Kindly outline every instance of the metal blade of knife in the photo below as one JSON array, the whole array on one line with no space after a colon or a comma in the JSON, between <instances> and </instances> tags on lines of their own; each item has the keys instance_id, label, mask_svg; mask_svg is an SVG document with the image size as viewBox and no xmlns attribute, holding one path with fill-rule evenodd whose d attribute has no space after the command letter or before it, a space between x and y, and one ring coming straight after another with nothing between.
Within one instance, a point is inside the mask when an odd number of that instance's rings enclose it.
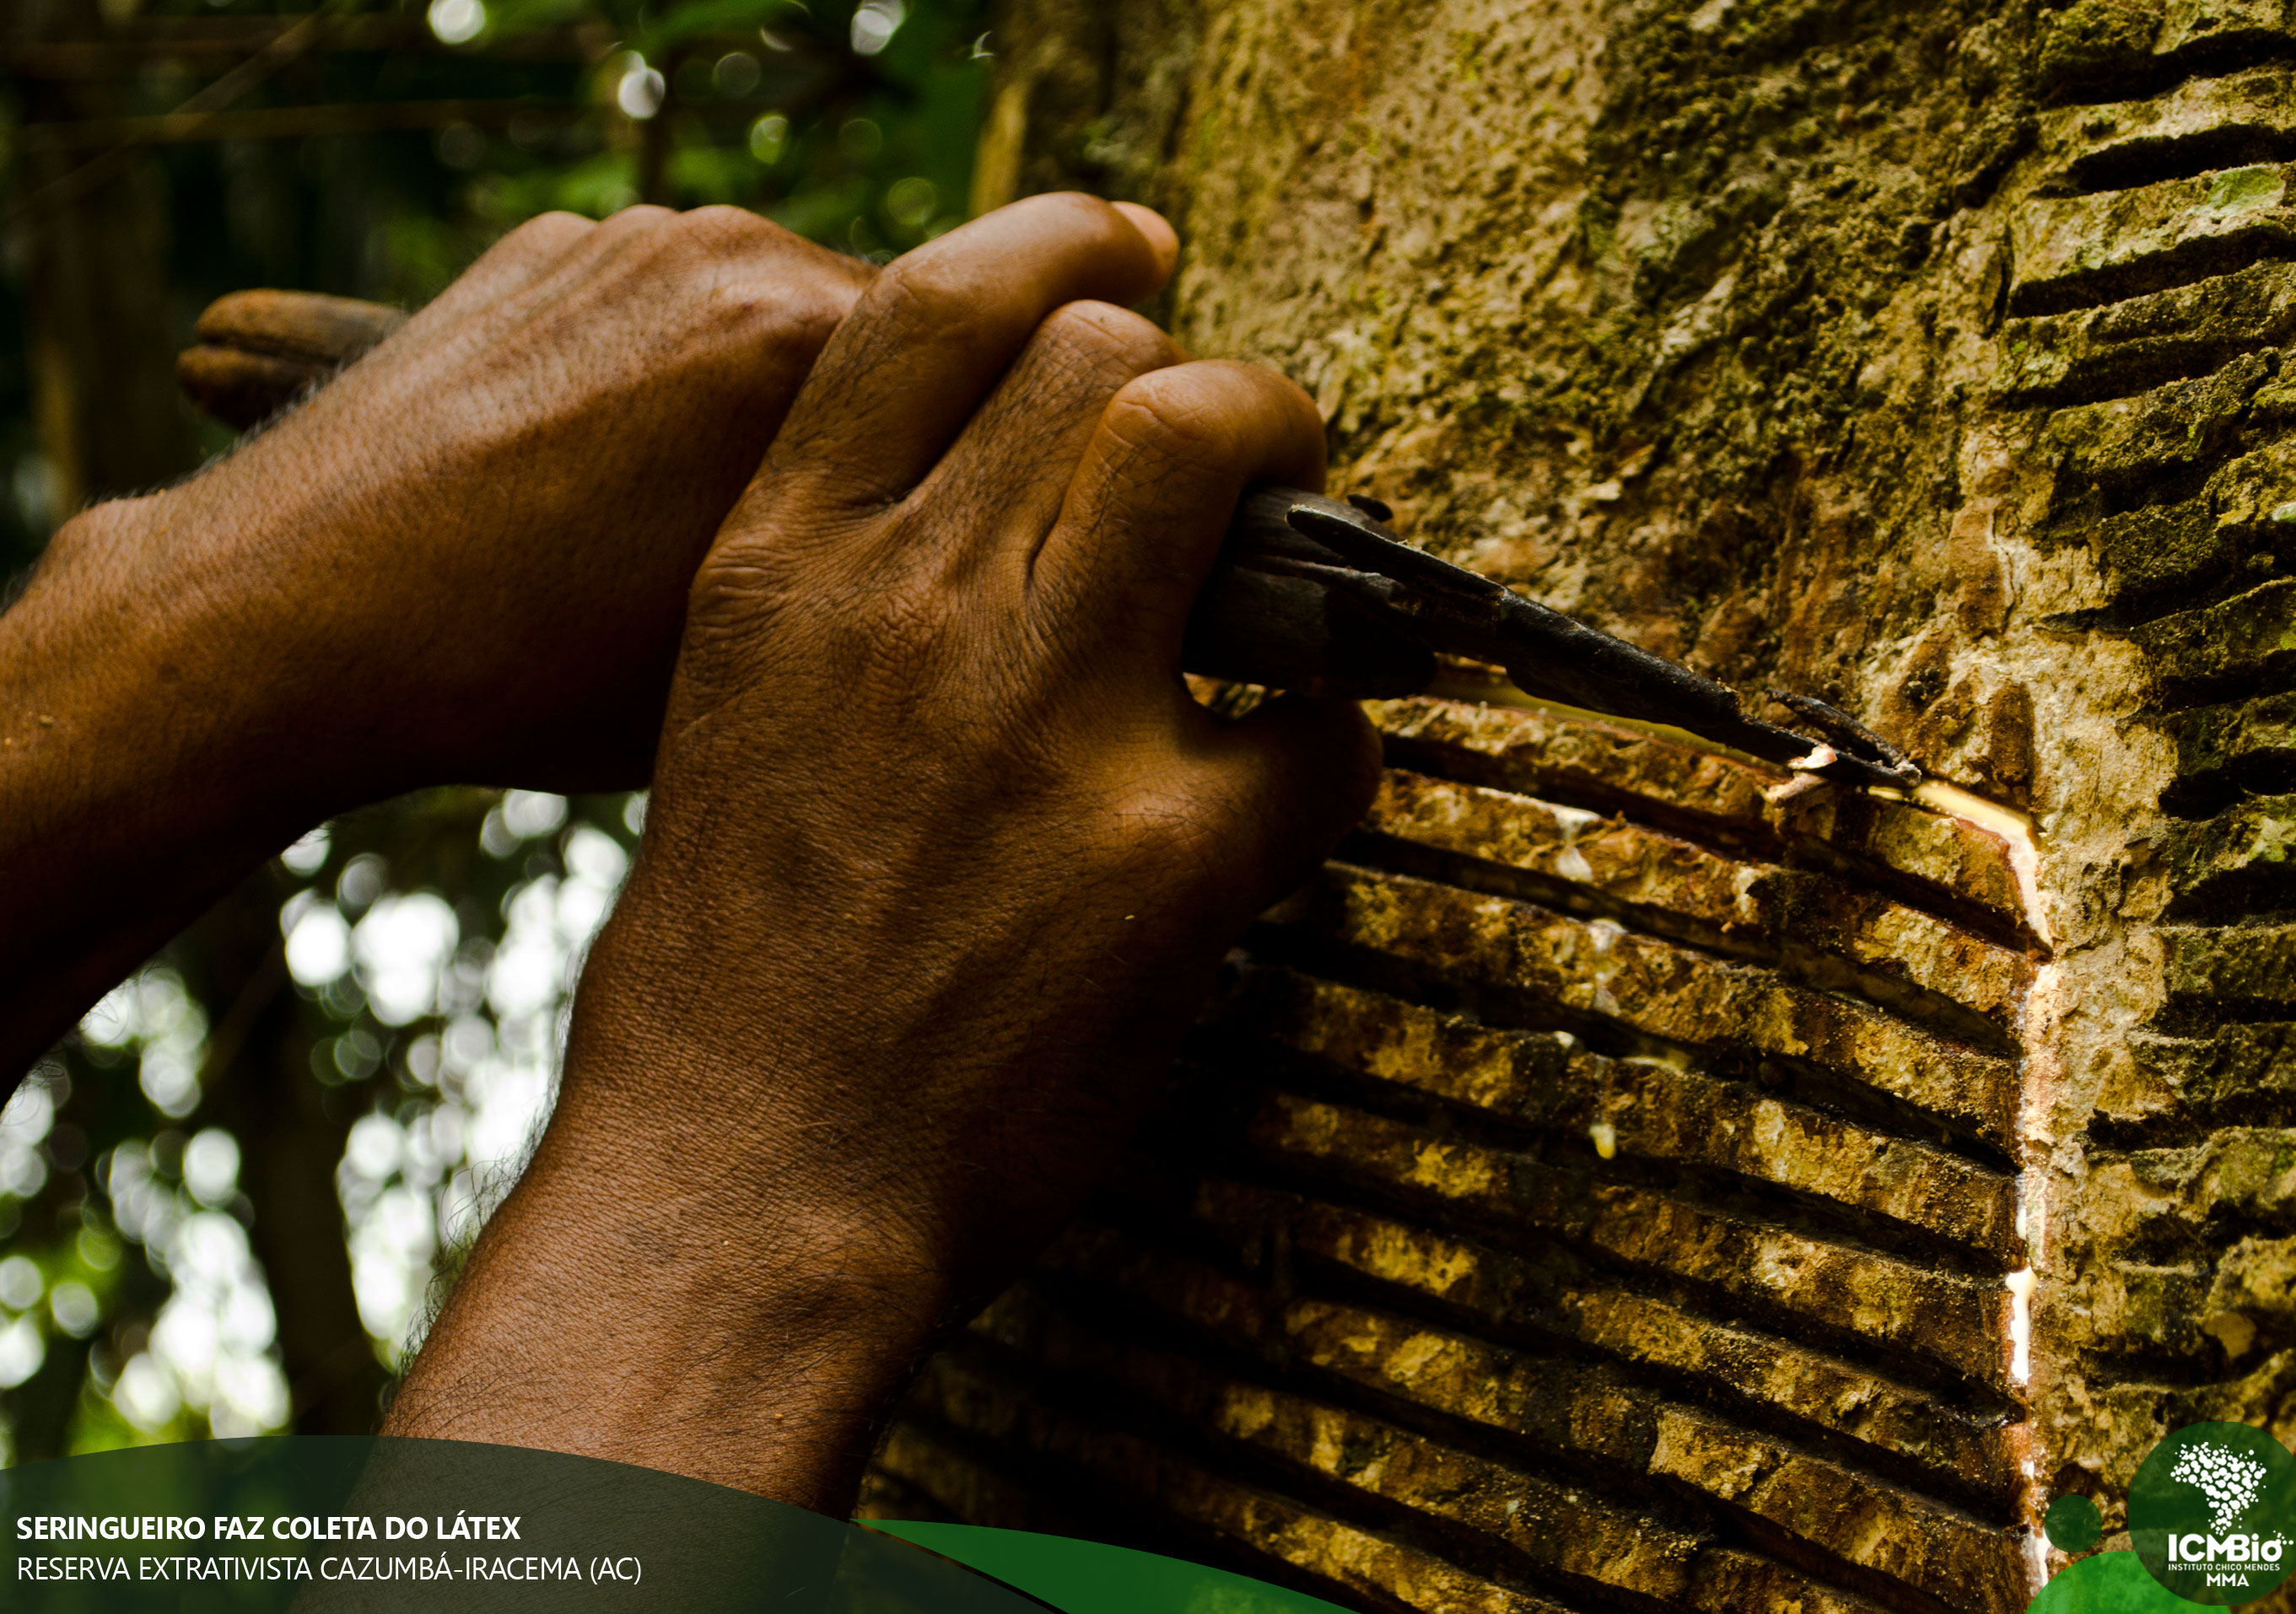
<instances>
[{"instance_id":1,"label":"metal blade of knife","mask_svg":"<svg viewBox=\"0 0 2296 1614\"><path fill-rule=\"evenodd\" d=\"M1565 707L1677 729L1773 764L1848 784L1907 790L1920 782L1919 769L1846 716L1807 696L1774 697L1824 732L1814 737L1748 716L1736 692L1714 679L1624 641L1406 543L1378 519L1386 512L1371 500L1357 505L1292 488L1263 485L1247 491L1191 625L1183 662L1190 670L1271 685L1368 698L1421 693L1437 680L1439 654L1496 666L1526 695Z\"/></svg>"}]
</instances>

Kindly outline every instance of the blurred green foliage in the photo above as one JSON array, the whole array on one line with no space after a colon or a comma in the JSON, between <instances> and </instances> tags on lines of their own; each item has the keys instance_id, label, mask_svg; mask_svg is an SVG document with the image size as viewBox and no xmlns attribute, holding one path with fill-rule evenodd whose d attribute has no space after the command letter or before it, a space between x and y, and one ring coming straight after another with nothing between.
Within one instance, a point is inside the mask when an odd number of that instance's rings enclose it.
<instances>
[{"instance_id":1,"label":"blurred green foliage","mask_svg":"<svg viewBox=\"0 0 2296 1614\"><path fill-rule=\"evenodd\" d=\"M963 219L989 54L980 0L349 0L338 31L234 98L231 110L324 108L343 129L277 139L192 140L145 148L164 200L165 280L171 323L184 343L201 307L227 290L273 284L419 306L516 223L557 208L600 217L644 198L680 207L726 202L758 210L811 239L880 262ZM168 113L217 78L215 53L168 49L315 9L294 0L80 0L86 24L62 33L130 45L137 60L102 80L58 83L25 73L0 77L0 142L12 195L0 281L0 579L21 572L59 518L41 456L25 332L42 312L27 305L25 202L40 125ZM365 132L378 105L453 110L425 128ZM222 450L229 437L204 422L186 434L205 454Z\"/></svg>"},{"instance_id":2,"label":"blurred green foliage","mask_svg":"<svg viewBox=\"0 0 2296 1614\"><path fill-rule=\"evenodd\" d=\"M680 207L724 202L758 209L807 237L882 260L962 219L988 58L975 50L981 4L896 8L804 7L791 0L697 0L665 6L529 0L496 8L472 50L521 28L605 17L623 45L584 70L533 70L536 99L554 94L604 107L662 96L657 135L666 148L655 198ZM480 244L524 218L554 208L602 216L640 198L643 152L631 127L603 113L555 127L538 118L496 132L460 126L439 132L431 152L447 168L468 176L438 208L406 209L386 225L378 274L403 299L430 296ZM472 94L472 61L450 58L408 79L410 98ZM882 48L865 56L854 50L856 15L902 16ZM647 71L662 76L658 90L625 84Z\"/></svg>"},{"instance_id":3,"label":"blurred green foliage","mask_svg":"<svg viewBox=\"0 0 2296 1614\"><path fill-rule=\"evenodd\" d=\"M299 841L95 1009L0 1110L0 1464L110 1446L281 1427L346 1433L368 1427L435 1284L504 1185L547 1102L573 975L617 889L644 815L643 797L576 799L450 788L368 809ZM357 0L329 7L342 27L234 99L232 110L311 109L320 133L150 144L82 206L148 205L173 345L188 345L199 309L226 291L266 284L419 305L519 221L555 208L601 217L639 200L748 206L822 243L882 261L963 218L988 59L981 0ZM45 33L0 32L20 68L0 81L9 208L0 274L0 584L23 576L61 517L34 336L68 365L74 334L38 298L39 191L110 146L84 139L60 160L53 130L174 111L308 7L253 0L54 0ZM117 70L73 76L20 52L28 42L102 41ZM184 407L178 474L232 440Z\"/></svg>"}]
</instances>

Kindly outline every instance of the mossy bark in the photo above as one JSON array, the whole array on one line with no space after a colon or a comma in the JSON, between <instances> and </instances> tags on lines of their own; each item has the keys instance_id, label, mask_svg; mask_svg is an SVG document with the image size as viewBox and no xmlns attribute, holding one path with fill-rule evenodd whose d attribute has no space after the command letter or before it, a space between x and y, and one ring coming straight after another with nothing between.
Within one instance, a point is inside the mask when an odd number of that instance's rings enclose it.
<instances>
[{"instance_id":1,"label":"mossy bark","mask_svg":"<svg viewBox=\"0 0 2296 1614\"><path fill-rule=\"evenodd\" d=\"M1906 804L1792 790L1778 774L1610 726L1427 700L1382 707L1392 774L1371 823L1316 887L1268 918L1136 1165L1046 1265L934 1369L881 1467L883 1503L1162 1539L1367 1608L2019 1609L2062 1557L2036 1533L2052 1497L2094 1495L2114 1536L2135 1464L2171 1428L2220 1416L2296 1433L2296 951L2288 854L2296 779L2296 387L2278 374L2296 323L2296 14L2277 0L2090 0L2059 7L1666 0L1175 0L1118 8L1012 0L988 173L1153 202L1179 225L1185 256L1163 311L1191 350L1275 365L1313 393L1329 422L1333 486L1387 500L1412 539L1734 684L1833 700L1966 793Z\"/></svg>"}]
</instances>

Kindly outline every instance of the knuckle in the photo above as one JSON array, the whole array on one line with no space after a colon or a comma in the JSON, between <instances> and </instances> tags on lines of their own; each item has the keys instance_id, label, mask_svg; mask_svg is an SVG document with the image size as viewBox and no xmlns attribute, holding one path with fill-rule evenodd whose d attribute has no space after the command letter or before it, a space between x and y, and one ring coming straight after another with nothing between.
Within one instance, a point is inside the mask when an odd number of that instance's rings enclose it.
<instances>
[{"instance_id":1,"label":"knuckle","mask_svg":"<svg viewBox=\"0 0 2296 1614\"><path fill-rule=\"evenodd\" d=\"M768 283L781 298L807 299L805 306L826 307L840 316L873 276L873 266L864 260L850 259L810 242L767 217L731 204L713 204L674 215L672 226L661 233L666 250L715 264L722 259L739 268L768 272Z\"/></svg>"},{"instance_id":2,"label":"knuckle","mask_svg":"<svg viewBox=\"0 0 2296 1614\"><path fill-rule=\"evenodd\" d=\"M810 317L832 325L850 313L869 285L872 265L841 258L794 237L788 242L791 251L785 272L777 275L775 283L796 307Z\"/></svg>"},{"instance_id":3,"label":"knuckle","mask_svg":"<svg viewBox=\"0 0 2296 1614\"><path fill-rule=\"evenodd\" d=\"M114 501L94 504L69 517L49 537L39 557L32 581L40 581L43 574L53 575L64 573L105 546L105 537L117 514Z\"/></svg>"},{"instance_id":4,"label":"knuckle","mask_svg":"<svg viewBox=\"0 0 2296 1614\"><path fill-rule=\"evenodd\" d=\"M1233 386L1240 396L1250 398L1252 406L1277 419L1289 416L1287 425L1310 424L1320 437L1321 418L1310 396L1289 377L1264 365L1230 360L1203 361L1205 373L1221 377L1224 384Z\"/></svg>"},{"instance_id":5,"label":"knuckle","mask_svg":"<svg viewBox=\"0 0 2296 1614\"><path fill-rule=\"evenodd\" d=\"M693 329L715 342L732 339L765 359L808 365L833 329L843 310L815 288L781 284L763 276L711 276L699 290L699 307L690 323Z\"/></svg>"},{"instance_id":6,"label":"knuckle","mask_svg":"<svg viewBox=\"0 0 2296 1614\"><path fill-rule=\"evenodd\" d=\"M1133 376L1173 364L1177 359L1177 348L1165 332L1144 317L1112 305L1093 300L1080 300L1058 307L1039 326L1039 339L1058 354L1087 361L1094 369L1118 370Z\"/></svg>"},{"instance_id":7,"label":"knuckle","mask_svg":"<svg viewBox=\"0 0 2296 1614\"><path fill-rule=\"evenodd\" d=\"M1166 878L1184 870L1198 881L1234 856L1228 844L1230 826L1222 822L1218 802L1207 799L1205 791L1160 782L1139 784L1126 794L1117 813L1126 827L1130 853L1144 866L1162 872Z\"/></svg>"},{"instance_id":8,"label":"knuckle","mask_svg":"<svg viewBox=\"0 0 2296 1614\"><path fill-rule=\"evenodd\" d=\"M525 221L510 231L504 239L512 242L529 242L537 238L556 239L586 233L595 227L594 221L566 209L554 209L537 215Z\"/></svg>"},{"instance_id":9,"label":"knuckle","mask_svg":"<svg viewBox=\"0 0 2296 1614\"><path fill-rule=\"evenodd\" d=\"M886 318L901 324L915 324L929 329L964 316L979 300L978 278L944 254L918 252L896 260L880 274L870 295L881 304Z\"/></svg>"},{"instance_id":10,"label":"knuckle","mask_svg":"<svg viewBox=\"0 0 2296 1614\"><path fill-rule=\"evenodd\" d=\"M926 586L922 579L905 579L878 592L865 622L855 625L849 635L852 656L863 666L897 683L907 682L939 663L954 635L944 599L938 589Z\"/></svg>"},{"instance_id":11,"label":"knuckle","mask_svg":"<svg viewBox=\"0 0 2296 1614\"><path fill-rule=\"evenodd\" d=\"M675 230L681 240L706 254L747 257L757 253L762 248L781 243L776 238L790 239L786 231L760 216L728 204L713 204L676 215Z\"/></svg>"},{"instance_id":12,"label":"knuckle","mask_svg":"<svg viewBox=\"0 0 2296 1614\"><path fill-rule=\"evenodd\" d=\"M785 558L754 533L746 532L721 540L703 560L688 587L686 631L690 641L716 647L750 644L771 637L791 615L802 611L802 590Z\"/></svg>"},{"instance_id":13,"label":"knuckle","mask_svg":"<svg viewBox=\"0 0 2296 1614\"><path fill-rule=\"evenodd\" d=\"M843 275L820 273L821 262L831 258L770 221L733 206L714 206L666 216L668 223L625 242L624 269L654 284L677 288L689 310L687 329L713 341L734 337L750 348L762 342L767 355L807 365L858 296L858 286Z\"/></svg>"},{"instance_id":14,"label":"knuckle","mask_svg":"<svg viewBox=\"0 0 2296 1614\"><path fill-rule=\"evenodd\" d=\"M863 367L923 362L923 356L936 353L964 354L982 341L984 322L994 320L995 311L981 296L977 278L966 276L960 266L919 266L901 274L898 259L849 307L840 335L852 364Z\"/></svg>"},{"instance_id":15,"label":"knuckle","mask_svg":"<svg viewBox=\"0 0 2296 1614\"><path fill-rule=\"evenodd\" d=\"M613 214L594 226L592 238L605 245L618 244L633 236L644 236L659 233L660 226L676 217L670 209L652 204L634 204Z\"/></svg>"},{"instance_id":16,"label":"knuckle","mask_svg":"<svg viewBox=\"0 0 2296 1614\"><path fill-rule=\"evenodd\" d=\"M597 227L593 221L575 214L561 210L540 214L520 224L502 236L484 256L488 259L518 261L547 257Z\"/></svg>"}]
</instances>

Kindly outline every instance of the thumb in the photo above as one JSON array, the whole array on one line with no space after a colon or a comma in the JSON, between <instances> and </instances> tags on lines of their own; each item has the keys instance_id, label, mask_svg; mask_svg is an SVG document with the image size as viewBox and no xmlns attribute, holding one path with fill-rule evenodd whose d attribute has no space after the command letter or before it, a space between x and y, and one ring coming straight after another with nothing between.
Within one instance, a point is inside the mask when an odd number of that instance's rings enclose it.
<instances>
[{"instance_id":1,"label":"thumb","mask_svg":"<svg viewBox=\"0 0 2296 1614\"><path fill-rule=\"evenodd\" d=\"M1376 791L1382 764L1381 738L1357 702L1287 694L1269 701L1225 729L1205 764L1213 775L1206 784L1222 802L1242 865L1234 890L1248 919L1305 882L1349 832L1359 824Z\"/></svg>"}]
</instances>

